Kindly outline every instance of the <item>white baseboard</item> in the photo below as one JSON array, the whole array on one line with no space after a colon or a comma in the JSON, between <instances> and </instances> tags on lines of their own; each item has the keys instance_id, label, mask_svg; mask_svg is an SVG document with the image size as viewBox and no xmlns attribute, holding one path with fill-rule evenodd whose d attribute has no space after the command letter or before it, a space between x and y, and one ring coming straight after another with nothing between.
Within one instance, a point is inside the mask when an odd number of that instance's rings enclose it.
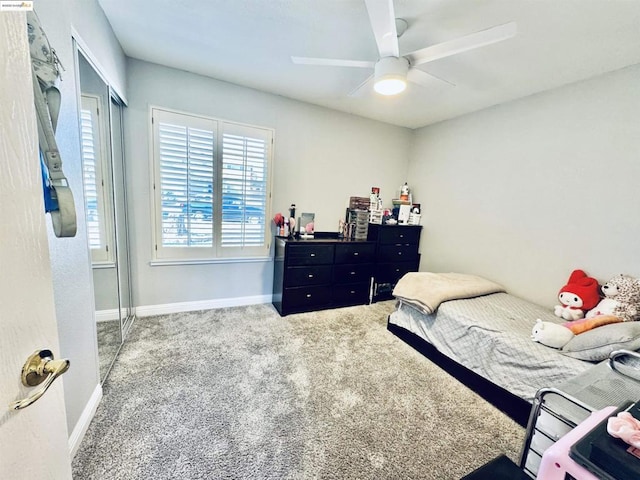
<instances>
[{"instance_id":1,"label":"white baseboard","mask_svg":"<svg viewBox=\"0 0 640 480\"><path fill-rule=\"evenodd\" d=\"M100 384L98 384L85 407L68 440L69 444L70 457L73 459L79 448L82 440L94 416L102 397L102 388Z\"/></svg>"},{"instance_id":2,"label":"white baseboard","mask_svg":"<svg viewBox=\"0 0 640 480\"><path fill-rule=\"evenodd\" d=\"M95 312L95 316L96 322L111 321L120 319L119 311L116 307L116 309L99 310Z\"/></svg>"},{"instance_id":3,"label":"white baseboard","mask_svg":"<svg viewBox=\"0 0 640 480\"><path fill-rule=\"evenodd\" d=\"M239 297L188 302L154 305L136 306L136 317L142 317L165 314L202 310L240 306L262 304L267 303L271 303L272 299L272 295L256 295L258 296Z\"/></svg>"}]
</instances>

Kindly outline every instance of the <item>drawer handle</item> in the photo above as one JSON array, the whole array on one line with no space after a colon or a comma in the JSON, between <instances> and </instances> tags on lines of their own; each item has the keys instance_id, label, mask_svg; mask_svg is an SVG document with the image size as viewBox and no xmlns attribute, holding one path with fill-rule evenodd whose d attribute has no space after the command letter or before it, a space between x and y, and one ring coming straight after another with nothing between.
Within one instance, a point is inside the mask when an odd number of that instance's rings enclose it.
<instances>
[{"instance_id":1,"label":"drawer handle","mask_svg":"<svg viewBox=\"0 0 640 480\"><path fill-rule=\"evenodd\" d=\"M354 252L353 254L354 256L358 256L359 254L359 252Z\"/></svg>"},{"instance_id":2,"label":"drawer handle","mask_svg":"<svg viewBox=\"0 0 640 480\"><path fill-rule=\"evenodd\" d=\"M355 271L351 271L350 274L350 275L354 275L357 273Z\"/></svg>"},{"instance_id":3,"label":"drawer handle","mask_svg":"<svg viewBox=\"0 0 640 480\"><path fill-rule=\"evenodd\" d=\"M311 257L315 257L317 255L315 253L311 253L310 255Z\"/></svg>"},{"instance_id":4,"label":"drawer handle","mask_svg":"<svg viewBox=\"0 0 640 480\"><path fill-rule=\"evenodd\" d=\"M306 298L311 298L312 295L310 294L306 294Z\"/></svg>"},{"instance_id":5,"label":"drawer handle","mask_svg":"<svg viewBox=\"0 0 640 480\"><path fill-rule=\"evenodd\" d=\"M398 255L402 255L402 252L398 252Z\"/></svg>"},{"instance_id":6,"label":"drawer handle","mask_svg":"<svg viewBox=\"0 0 640 480\"><path fill-rule=\"evenodd\" d=\"M401 234L400 233L399 238L404 238L404 236L405 235Z\"/></svg>"},{"instance_id":7,"label":"drawer handle","mask_svg":"<svg viewBox=\"0 0 640 480\"><path fill-rule=\"evenodd\" d=\"M315 276L312 274L308 274L308 278L312 278Z\"/></svg>"},{"instance_id":8,"label":"drawer handle","mask_svg":"<svg viewBox=\"0 0 640 480\"><path fill-rule=\"evenodd\" d=\"M352 291L351 289L350 294L355 294L356 293L353 289Z\"/></svg>"},{"instance_id":9,"label":"drawer handle","mask_svg":"<svg viewBox=\"0 0 640 480\"><path fill-rule=\"evenodd\" d=\"M399 272L400 272L400 269L398 268L394 271Z\"/></svg>"}]
</instances>

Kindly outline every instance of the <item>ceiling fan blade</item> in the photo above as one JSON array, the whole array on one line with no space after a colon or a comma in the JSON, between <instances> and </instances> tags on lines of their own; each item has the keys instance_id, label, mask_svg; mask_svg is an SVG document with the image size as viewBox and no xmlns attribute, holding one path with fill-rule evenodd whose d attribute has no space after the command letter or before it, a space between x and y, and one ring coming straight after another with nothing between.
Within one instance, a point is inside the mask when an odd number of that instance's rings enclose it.
<instances>
[{"instance_id":1,"label":"ceiling fan blade","mask_svg":"<svg viewBox=\"0 0 640 480\"><path fill-rule=\"evenodd\" d=\"M424 71L417 68L411 68L407 75L407 79L412 82L428 88L431 88L433 84L433 79L447 84L451 86L456 86L455 84L447 80L432 74Z\"/></svg>"},{"instance_id":2,"label":"ceiling fan blade","mask_svg":"<svg viewBox=\"0 0 640 480\"><path fill-rule=\"evenodd\" d=\"M405 57L409 60L411 65L418 65L450 56L470 50L502 41L514 37L517 33L517 25L514 21L506 24L494 27L435 45L409 53Z\"/></svg>"},{"instance_id":3,"label":"ceiling fan blade","mask_svg":"<svg viewBox=\"0 0 640 480\"><path fill-rule=\"evenodd\" d=\"M375 68L375 62L369 61L334 59L324 58L302 57L298 57L292 56L291 59L293 63L297 64L306 65L329 66L355 67L360 68Z\"/></svg>"},{"instance_id":4,"label":"ceiling fan blade","mask_svg":"<svg viewBox=\"0 0 640 480\"><path fill-rule=\"evenodd\" d=\"M399 51L394 9L393 0L365 0L366 5L371 25L378 48L380 58L389 57L399 57Z\"/></svg>"},{"instance_id":5,"label":"ceiling fan blade","mask_svg":"<svg viewBox=\"0 0 640 480\"><path fill-rule=\"evenodd\" d=\"M372 89L372 84L374 76L375 75L371 75L347 95L350 97L361 97L369 93Z\"/></svg>"}]
</instances>

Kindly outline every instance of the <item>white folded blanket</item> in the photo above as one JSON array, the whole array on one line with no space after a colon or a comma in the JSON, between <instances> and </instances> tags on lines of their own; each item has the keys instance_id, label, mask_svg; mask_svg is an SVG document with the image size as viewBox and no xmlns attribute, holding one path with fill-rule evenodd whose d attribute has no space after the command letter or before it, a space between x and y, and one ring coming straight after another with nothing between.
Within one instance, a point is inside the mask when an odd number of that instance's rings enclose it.
<instances>
[{"instance_id":1,"label":"white folded blanket","mask_svg":"<svg viewBox=\"0 0 640 480\"><path fill-rule=\"evenodd\" d=\"M450 273L410 272L403 276L396 285L393 291L394 296L413 305L428 314L433 313L443 301L476 297L498 292L506 292L503 286L478 276L468 274Z\"/></svg>"}]
</instances>

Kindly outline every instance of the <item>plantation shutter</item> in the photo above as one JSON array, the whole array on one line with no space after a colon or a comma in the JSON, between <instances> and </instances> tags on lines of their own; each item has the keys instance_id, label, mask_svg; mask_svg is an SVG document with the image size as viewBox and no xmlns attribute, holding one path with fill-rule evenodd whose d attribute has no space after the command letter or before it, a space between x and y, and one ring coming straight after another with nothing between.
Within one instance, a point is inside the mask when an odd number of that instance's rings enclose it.
<instances>
[{"instance_id":1,"label":"plantation shutter","mask_svg":"<svg viewBox=\"0 0 640 480\"><path fill-rule=\"evenodd\" d=\"M156 108L151 108L153 139L152 143L154 222L154 261L202 261L238 258L266 258L269 254L269 241L270 178L273 131L266 128L255 127Z\"/></svg>"},{"instance_id":2,"label":"plantation shutter","mask_svg":"<svg viewBox=\"0 0 640 480\"><path fill-rule=\"evenodd\" d=\"M161 231L159 247L164 248L198 247L196 249L214 249L214 162L216 122L186 115L158 110L154 112L154 136L156 140L158 180L156 187L159 198L160 222ZM191 256L209 255L199 251Z\"/></svg>"},{"instance_id":3,"label":"plantation shutter","mask_svg":"<svg viewBox=\"0 0 640 480\"><path fill-rule=\"evenodd\" d=\"M269 130L227 123L222 125L222 166L221 173L222 209L221 246L226 249L235 248L245 249L254 247L263 249L266 244L266 217L268 201L269 171L269 152L272 140L272 134Z\"/></svg>"},{"instance_id":4,"label":"plantation shutter","mask_svg":"<svg viewBox=\"0 0 640 480\"><path fill-rule=\"evenodd\" d=\"M81 99L82 103L81 114L81 147L87 235L93 263L109 262L111 258L108 245L108 223L106 213L106 199L104 193L103 163L101 145L98 101L98 97L83 95Z\"/></svg>"}]
</instances>

